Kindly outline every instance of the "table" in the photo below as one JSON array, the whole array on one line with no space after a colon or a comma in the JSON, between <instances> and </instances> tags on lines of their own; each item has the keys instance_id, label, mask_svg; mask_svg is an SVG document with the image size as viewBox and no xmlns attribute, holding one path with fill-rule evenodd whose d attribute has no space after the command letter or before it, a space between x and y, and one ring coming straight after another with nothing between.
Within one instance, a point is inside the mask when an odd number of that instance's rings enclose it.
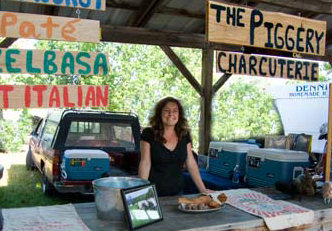
<instances>
[{"instance_id":1,"label":"table","mask_svg":"<svg viewBox=\"0 0 332 231\"><path fill-rule=\"evenodd\" d=\"M226 205L218 211L209 213L193 214L181 213L177 208L177 197L160 197L160 202L163 213L164 219L163 221L139 229L143 231L167 230L171 231L178 230L189 230L196 231L200 230L204 231L215 230L267 230L267 229L262 218L257 217L232 207L233 206ZM311 226L301 227L295 230L332 230L332 203L329 205L324 205L321 197L317 196L318 197L303 197L301 201L297 199L287 200L293 203L300 205L306 208L314 210L315 214L314 222ZM108 231L127 230L125 223L121 221L108 221L97 219L95 204L93 203L88 203L74 204L75 207L78 213L88 227L93 231ZM267 190L258 190L262 192ZM271 193L271 189L268 194Z\"/></svg>"}]
</instances>

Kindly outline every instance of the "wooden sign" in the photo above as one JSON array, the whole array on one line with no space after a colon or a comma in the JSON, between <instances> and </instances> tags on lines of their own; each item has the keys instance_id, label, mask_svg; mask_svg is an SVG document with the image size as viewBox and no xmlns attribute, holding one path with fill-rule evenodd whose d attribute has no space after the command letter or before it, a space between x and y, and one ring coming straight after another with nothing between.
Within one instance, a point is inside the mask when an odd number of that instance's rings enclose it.
<instances>
[{"instance_id":1,"label":"wooden sign","mask_svg":"<svg viewBox=\"0 0 332 231\"><path fill-rule=\"evenodd\" d=\"M310 62L305 60L293 59L289 59L272 56L252 55L234 52L216 51L216 62L217 72L230 73L236 74L256 76L271 77L291 79L295 80L314 81L318 81L319 73L319 62Z\"/></svg>"},{"instance_id":2,"label":"wooden sign","mask_svg":"<svg viewBox=\"0 0 332 231\"><path fill-rule=\"evenodd\" d=\"M46 50L33 50L11 49L0 49L0 73L8 73L12 74L17 73L40 74L58 74L62 75L67 74L94 75L106 75L109 69L108 64L108 56L103 53L95 53L71 51L63 52L64 51Z\"/></svg>"},{"instance_id":3,"label":"wooden sign","mask_svg":"<svg viewBox=\"0 0 332 231\"><path fill-rule=\"evenodd\" d=\"M68 107L72 108L79 107L104 107L108 106L109 100L109 90L108 86L76 85L0 85L0 108L57 108Z\"/></svg>"},{"instance_id":4,"label":"wooden sign","mask_svg":"<svg viewBox=\"0 0 332 231\"><path fill-rule=\"evenodd\" d=\"M102 10L104 11L106 7L106 0L84 0L86 1L78 0L79 1L75 0L12 0L10 1L26 2L39 4L43 4L57 6L62 6L78 8L93 10Z\"/></svg>"},{"instance_id":5,"label":"wooden sign","mask_svg":"<svg viewBox=\"0 0 332 231\"><path fill-rule=\"evenodd\" d=\"M263 11L247 8L241 6L229 5L214 1L208 1L207 11L207 40L210 42L222 43L245 46L249 46L272 49L280 50L298 53L304 53L323 56L325 52L326 22L304 18L287 14Z\"/></svg>"},{"instance_id":6,"label":"wooden sign","mask_svg":"<svg viewBox=\"0 0 332 231\"><path fill-rule=\"evenodd\" d=\"M91 42L98 43L100 40L100 22L96 20L90 20L75 18L62 17L39 15L33 14L17 13L2 11L0 11L0 37L27 38L35 39L58 40L76 42L80 41L83 42Z\"/></svg>"},{"instance_id":7,"label":"wooden sign","mask_svg":"<svg viewBox=\"0 0 332 231\"><path fill-rule=\"evenodd\" d=\"M331 162L331 154L332 130L332 85L330 82L329 87L329 102L328 121L328 128L327 143L326 156L324 170L325 170L324 174L325 182L329 182L330 180L330 174L331 168L330 170L331 165L330 160Z\"/></svg>"}]
</instances>

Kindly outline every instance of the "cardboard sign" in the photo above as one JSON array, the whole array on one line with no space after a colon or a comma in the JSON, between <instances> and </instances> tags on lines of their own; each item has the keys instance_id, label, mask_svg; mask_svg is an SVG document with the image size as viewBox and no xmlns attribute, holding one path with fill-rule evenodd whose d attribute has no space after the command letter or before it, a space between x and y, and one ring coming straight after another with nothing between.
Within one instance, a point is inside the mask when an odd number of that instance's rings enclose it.
<instances>
[{"instance_id":1,"label":"cardboard sign","mask_svg":"<svg viewBox=\"0 0 332 231\"><path fill-rule=\"evenodd\" d=\"M90 20L75 18L61 17L40 15L0 11L0 37L27 38L35 39L58 40L76 42L80 41L83 42L91 42L98 43L100 40L100 22L96 20Z\"/></svg>"},{"instance_id":2,"label":"cardboard sign","mask_svg":"<svg viewBox=\"0 0 332 231\"><path fill-rule=\"evenodd\" d=\"M108 106L109 100L109 86L73 85L0 85L0 107L5 109L10 108L59 108L68 107L72 108L79 107L104 107Z\"/></svg>"},{"instance_id":3,"label":"cardboard sign","mask_svg":"<svg viewBox=\"0 0 332 231\"><path fill-rule=\"evenodd\" d=\"M103 53L96 53L67 51L67 52L51 50L33 50L11 49L0 49L0 73L17 73L40 74L61 74L59 75L70 74L95 75L106 75L109 69L108 64L108 56Z\"/></svg>"},{"instance_id":4,"label":"cardboard sign","mask_svg":"<svg viewBox=\"0 0 332 231\"><path fill-rule=\"evenodd\" d=\"M104 11L106 7L106 0L88 0L84 1L80 0L79 1L75 0L12 0L10 1L26 2L39 4L43 4L57 6L62 6L78 8L93 10L102 10Z\"/></svg>"},{"instance_id":5,"label":"cardboard sign","mask_svg":"<svg viewBox=\"0 0 332 231\"><path fill-rule=\"evenodd\" d=\"M289 59L272 56L252 55L234 52L216 51L216 62L217 72L229 73L245 75L268 77L284 78L288 79L310 81L318 81L319 73L319 62L311 62L303 60L293 59Z\"/></svg>"},{"instance_id":6,"label":"cardboard sign","mask_svg":"<svg viewBox=\"0 0 332 231\"><path fill-rule=\"evenodd\" d=\"M326 21L319 21L281 13L270 12L247 8L239 6L224 4L214 1L209 1L207 8L207 40L210 42L223 43L236 45L249 46L272 49L280 50L298 53L304 53L323 56L325 53Z\"/></svg>"}]
</instances>

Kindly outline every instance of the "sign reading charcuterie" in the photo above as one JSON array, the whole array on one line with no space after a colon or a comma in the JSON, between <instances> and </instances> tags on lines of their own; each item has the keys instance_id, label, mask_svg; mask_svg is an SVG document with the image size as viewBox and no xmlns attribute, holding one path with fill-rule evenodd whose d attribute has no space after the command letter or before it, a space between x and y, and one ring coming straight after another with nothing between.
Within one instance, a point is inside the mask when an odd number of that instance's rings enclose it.
<instances>
[{"instance_id":1,"label":"sign reading charcuterie","mask_svg":"<svg viewBox=\"0 0 332 231\"><path fill-rule=\"evenodd\" d=\"M72 107L70 108L79 107L104 107L108 106L109 100L109 90L108 86L80 85L0 85L0 108L53 108Z\"/></svg>"},{"instance_id":2,"label":"sign reading charcuterie","mask_svg":"<svg viewBox=\"0 0 332 231\"><path fill-rule=\"evenodd\" d=\"M214 1L208 1L207 26L207 40L210 42L222 43L245 46L249 46L272 49L323 56L325 52L326 22L280 13L270 12L238 6L225 4Z\"/></svg>"},{"instance_id":3,"label":"sign reading charcuterie","mask_svg":"<svg viewBox=\"0 0 332 231\"><path fill-rule=\"evenodd\" d=\"M275 56L252 55L234 52L216 51L216 62L217 72L231 73L236 74L267 77L283 78L295 80L312 81L318 81L319 73L319 66L318 62L311 62L304 60L294 59L290 59L282 58Z\"/></svg>"},{"instance_id":4,"label":"sign reading charcuterie","mask_svg":"<svg viewBox=\"0 0 332 231\"><path fill-rule=\"evenodd\" d=\"M78 51L65 51L67 52L51 50L34 50L12 49L0 49L0 73L6 73L15 74L19 73L38 74L58 74L62 75L67 74L94 75L106 75L109 69L108 64L108 56L103 53L93 53Z\"/></svg>"},{"instance_id":5,"label":"sign reading charcuterie","mask_svg":"<svg viewBox=\"0 0 332 231\"><path fill-rule=\"evenodd\" d=\"M0 11L0 37L27 38L35 39L58 40L76 42L89 42L98 43L100 40L100 22L96 20L89 20L76 18L72 18L52 16L8 12L4 11Z\"/></svg>"},{"instance_id":6,"label":"sign reading charcuterie","mask_svg":"<svg viewBox=\"0 0 332 231\"><path fill-rule=\"evenodd\" d=\"M79 1L75 0L31 0L13 0L11 1L25 2L41 4L44 4L56 6L62 6L78 8L93 10L105 10L106 4L106 0L88 0L84 1L80 0Z\"/></svg>"}]
</instances>

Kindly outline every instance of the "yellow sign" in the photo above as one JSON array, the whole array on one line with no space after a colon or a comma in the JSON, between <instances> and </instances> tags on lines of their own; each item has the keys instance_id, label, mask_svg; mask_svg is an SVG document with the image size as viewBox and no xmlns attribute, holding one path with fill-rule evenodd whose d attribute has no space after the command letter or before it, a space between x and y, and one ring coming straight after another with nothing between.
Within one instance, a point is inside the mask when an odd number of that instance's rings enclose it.
<instances>
[{"instance_id":1,"label":"yellow sign","mask_svg":"<svg viewBox=\"0 0 332 231\"><path fill-rule=\"evenodd\" d=\"M210 42L223 43L236 45L257 47L280 50L298 53L304 53L323 56L325 52L326 22L280 13L261 11L257 9L252 9L239 6L225 4L214 1L208 1L207 10L207 40Z\"/></svg>"}]
</instances>

